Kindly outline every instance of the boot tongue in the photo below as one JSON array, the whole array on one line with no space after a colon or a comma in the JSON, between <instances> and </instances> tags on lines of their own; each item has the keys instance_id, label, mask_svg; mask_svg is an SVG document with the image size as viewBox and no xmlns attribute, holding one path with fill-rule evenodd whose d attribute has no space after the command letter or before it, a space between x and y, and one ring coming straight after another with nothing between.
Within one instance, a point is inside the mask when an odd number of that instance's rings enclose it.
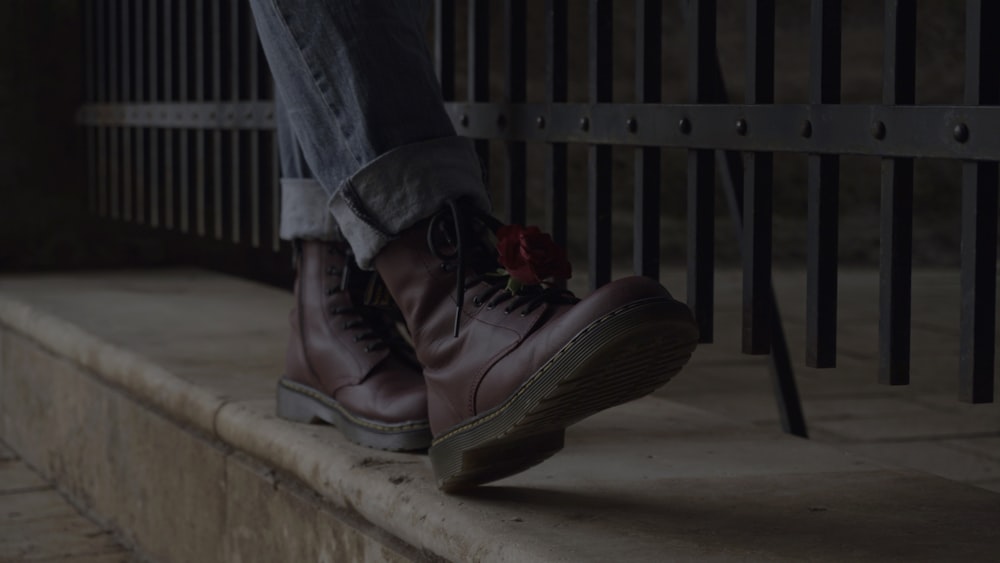
<instances>
[{"instance_id":1,"label":"boot tongue","mask_svg":"<svg viewBox=\"0 0 1000 563\"><path fill-rule=\"evenodd\" d=\"M439 259L453 262L456 274L455 293L456 310L454 321L453 336L458 338L464 300L466 272L467 265L472 265L474 274L482 274L490 269L484 264L488 261L494 263L493 270L498 266L495 253L486 241L488 228L484 223L498 221L474 208L463 205L461 213L457 202L448 199L445 207L431 218L428 225L427 240L429 251ZM469 216L479 221L468 221ZM469 229L470 222L473 228Z\"/></svg>"}]
</instances>

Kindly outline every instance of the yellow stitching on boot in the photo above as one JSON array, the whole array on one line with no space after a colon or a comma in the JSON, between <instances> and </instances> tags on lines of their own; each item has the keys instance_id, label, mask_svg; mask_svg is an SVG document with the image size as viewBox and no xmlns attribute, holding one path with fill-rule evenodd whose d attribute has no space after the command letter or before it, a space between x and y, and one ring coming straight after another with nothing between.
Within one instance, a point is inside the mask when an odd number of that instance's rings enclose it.
<instances>
[{"instance_id":1,"label":"yellow stitching on boot","mask_svg":"<svg viewBox=\"0 0 1000 563\"><path fill-rule=\"evenodd\" d=\"M429 423L419 423L409 424L402 426L390 426L380 425L357 417L347 411L337 403L330 403L328 397L312 389L300 384L282 380L278 384L294 392L306 395L318 400L325 405L335 409L352 422L358 425L385 432L398 432L412 430L425 429L429 427ZM302 388L293 387L289 384L294 384Z\"/></svg>"}]
</instances>

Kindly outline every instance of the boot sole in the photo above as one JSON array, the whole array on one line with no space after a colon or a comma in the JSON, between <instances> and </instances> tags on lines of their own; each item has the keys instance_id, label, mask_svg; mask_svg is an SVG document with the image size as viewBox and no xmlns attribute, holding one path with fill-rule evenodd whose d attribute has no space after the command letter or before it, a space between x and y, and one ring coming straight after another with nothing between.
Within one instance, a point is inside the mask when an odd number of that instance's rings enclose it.
<instances>
[{"instance_id":1,"label":"boot sole","mask_svg":"<svg viewBox=\"0 0 1000 563\"><path fill-rule=\"evenodd\" d=\"M633 303L618 309L593 322L574 337L502 404L437 437L428 452L439 488L446 492L457 492L521 472L550 457L563 448L565 428L602 410L645 396L666 383L686 364L697 344L698 331L687 305L668 298L656 298Z\"/></svg>"},{"instance_id":2,"label":"boot sole","mask_svg":"<svg viewBox=\"0 0 1000 563\"><path fill-rule=\"evenodd\" d=\"M282 377L277 385L277 413L279 417L296 422L309 423L322 422L335 426L348 440L370 448L391 451L407 451L424 450L428 448L432 439L428 420L397 423L388 423L370 420L351 413L333 399L309 387Z\"/></svg>"}]
</instances>

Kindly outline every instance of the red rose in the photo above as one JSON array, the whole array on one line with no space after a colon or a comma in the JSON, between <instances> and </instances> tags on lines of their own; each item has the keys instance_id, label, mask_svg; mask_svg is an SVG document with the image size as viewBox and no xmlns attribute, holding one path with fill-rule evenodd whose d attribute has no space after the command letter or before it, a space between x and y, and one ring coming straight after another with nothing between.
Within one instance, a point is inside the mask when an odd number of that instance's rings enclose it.
<instances>
[{"instance_id":1,"label":"red rose","mask_svg":"<svg viewBox=\"0 0 1000 563\"><path fill-rule=\"evenodd\" d=\"M499 228L497 232L498 242L497 247L500 265L506 269L512 278L524 285L536 285L549 278L566 279L571 277L571 266L567 259L565 250L555 244L550 235L533 226L525 227L518 225L507 225Z\"/></svg>"}]
</instances>

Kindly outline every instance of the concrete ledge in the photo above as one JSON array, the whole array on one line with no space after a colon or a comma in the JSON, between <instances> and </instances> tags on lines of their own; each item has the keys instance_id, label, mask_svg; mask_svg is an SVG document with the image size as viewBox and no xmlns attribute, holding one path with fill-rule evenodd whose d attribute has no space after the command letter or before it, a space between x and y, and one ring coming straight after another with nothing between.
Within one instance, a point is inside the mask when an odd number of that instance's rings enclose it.
<instances>
[{"instance_id":1,"label":"concrete ledge","mask_svg":"<svg viewBox=\"0 0 1000 563\"><path fill-rule=\"evenodd\" d=\"M437 558L459 561L738 559L886 560L895 558L990 560L1000 545L1000 495L925 475L882 466L820 445L737 424L699 410L653 397L600 414L571 429L566 451L537 468L464 497L445 496L435 489L425 456L375 452L347 443L331 428L288 423L273 417L273 385L280 368L290 296L282 292L203 271L168 270L0 278L0 436L47 476L157 560L405 560Z\"/></svg>"}]
</instances>

